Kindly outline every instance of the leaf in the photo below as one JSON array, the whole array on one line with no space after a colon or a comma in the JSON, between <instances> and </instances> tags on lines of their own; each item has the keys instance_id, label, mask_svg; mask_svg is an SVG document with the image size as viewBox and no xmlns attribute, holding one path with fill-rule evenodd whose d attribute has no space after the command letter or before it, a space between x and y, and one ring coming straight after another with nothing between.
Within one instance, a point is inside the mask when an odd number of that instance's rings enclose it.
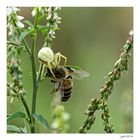
<instances>
[{"instance_id":1,"label":"leaf","mask_svg":"<svg viewBox=\"0 0 140 140\"><path fill-rule=\"evenodd\" d=\"M34 27L32 23L30 21L26 20L24 21L29 27L33 28Z\"/></svg>"},{"instance_id":2,"label":"leaf","mask_svg":"<svg viewBox=\"0 0 140 140\"><path fill-rule=\"evenodd\" d=\"M45 127L48 128L49 128L49 126L48 122L42 115L35 113L31 115L33 116L32 117Z\"/></svg>"},{"instance_id":3,"label":"leaf","mask_svg":"<svg viewBox=\"0 0 140 140\"><path fill-rule=\"evenodd\" d=\"M9 45L13 45L18 47L22 47L22 46L19 42L11 41L7 41L8 46Z\"/></svg>"},{"instance_id":4,"label":"leaf","mask_svg":"<svg viewBox=\"0 0 140 140\"><path fill-rule=\"evenodd\" d=\"M37 28L38 26L38 31L41 31L44 30L46 31L51 28L45 25L38 25Z\"/></svg>"},{"instance_id":5,"label":"leaf","mask_svg":"<svg viewBox=\"0 0 140 140\"><path fill-rule=\"evenodd\" d=\"M42 32L43 35L46 36L46 34L51 28L45 25L39 25L37 26L38 30L38 31Z\"/></svg>"},{"instance_id":6,"label":"leaf","mask_svg":"<svg viewBox=\"0 0 140 140\"><path fill-rule=\"evenodd\" d=\"M34 33L34 29L27 29L29 30L25 30L24 33L23 31L19 37L19 41L21 42L27 35L32 33L33 31Z\"/></svg>"},{"instance_id":7,"label":"leaf","mask_svg":"<svg viewBox=\"0 0 140 140\"><path fill-rule=\"evenodd\" d=\"M20 133L23 133L22 129L14 125L7 125L7 131Z\"/></svg>"},{"instance_id":8,"label":"leaf","mask_svg":"<svg viewBox=\"0 0 140 140\"><path fill-rule=\"evenodd\" d=\"M78 66L66 65L66 67L75 69L76 70L80 70L82 69Z\"/></svg>"},{"instance_id":9,"label":"leaf","mask_svg":"<svg viewBox=\"0 0 140 140\"><path fill-rule=\"evenodd\" d=\"M22 112L16 112L12 114L10 114L7 118L7 122L9 122L15 119L20 118L26 118L26 115Z\"/></svg>"},{"instance_id":10,"label":"leaf","mask_svg":"<svg viewBox=\"0 0 140 140\"><path fill-rule=\"evenodd\" d=\"M44 18L48 15L46 14L41 15L38 19L38 23Z\"/></svg>"}]
</instances>

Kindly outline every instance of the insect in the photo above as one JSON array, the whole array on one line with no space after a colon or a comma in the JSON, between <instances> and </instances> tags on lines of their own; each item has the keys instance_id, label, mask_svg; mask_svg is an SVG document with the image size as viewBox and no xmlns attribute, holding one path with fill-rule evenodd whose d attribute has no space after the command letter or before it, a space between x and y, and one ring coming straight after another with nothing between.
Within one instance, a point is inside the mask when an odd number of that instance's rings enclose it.
<instances>
[{"instance_id":1,"label":"insect","mask_svg":"<svg viewBox=\"0 0 140 140\"><path fill-rule=\"evenodd\" d=\"M77 70L73 68L66 66L67 67L60 66L58 66L53 69L52 69L54 76L55 74L55 79L53 76L51 72L50 73L50 69L48 69L48 71L47 75L52 78L51 81L53 84L54 82L54 87L52 91L52 93L60 92L58 93L60 93L61 101L63 102L67 101L71 97L73 89L73 85L74 79L78 79L79 80L85 77L90 76L88 75L90 74L85 71L81 70Z\"/></svg>"}]
</instances>

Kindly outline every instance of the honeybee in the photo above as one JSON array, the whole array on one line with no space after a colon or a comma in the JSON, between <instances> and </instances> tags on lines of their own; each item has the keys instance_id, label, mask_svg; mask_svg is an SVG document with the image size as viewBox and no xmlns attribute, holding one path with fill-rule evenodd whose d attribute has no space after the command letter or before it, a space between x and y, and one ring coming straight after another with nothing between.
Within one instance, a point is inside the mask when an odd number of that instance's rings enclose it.
<instances>
[{"instance_id":1,"label":"honeybee","mask_svg":"<svg viewBox=\"0 0 140 140\"><path fill-rule=\"evenodd\" d=\"M64 102L70 99L70 98L72 94L73 89L73 85L74 79L80 80L81 79L89 76L89 73L85 71L81 70L78 70L73 68L69 66L58 66L53 69L52 70L52 71L55 76L54 78L50 70L48 69L47 75L50 77L51 77L51 82L54 83L54 87L52 91L52 93L59 92L60 94L61 101Z\"/></svg>"}]
</instances>

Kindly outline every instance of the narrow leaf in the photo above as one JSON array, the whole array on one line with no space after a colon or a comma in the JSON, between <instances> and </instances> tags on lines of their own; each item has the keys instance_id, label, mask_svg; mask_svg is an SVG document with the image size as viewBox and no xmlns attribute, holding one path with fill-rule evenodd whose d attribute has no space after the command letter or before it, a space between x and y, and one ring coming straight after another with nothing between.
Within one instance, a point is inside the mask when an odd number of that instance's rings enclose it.
<instances>
[{"instance_id":1,"label":"narrow leaf","mask_svg":"<svg viewBox=\"0 0 140 140\"><path fill-rule=\"evenodd\" d=\"M30 30L25 30L24 33L23 31L19 37L20 42L29 34L30 34L35 30L32 29L28 29Z\"/></svg>"},{"instance_id":2,"label":"narrow leaf","mask_svg":"<svg viewBox=\"0 0 140 140\"><path fill-rule=\"evenodd\" d=\"M30 27L33 28L34 27L32 23L30 21L26 20L27 21L23 21Z\"/></svg>"},{"instance_id":3,"label":"narrow leaf","mask_svg":"<svg viewBox=\"0 0 140 140\"><path fill-rule=\"evenodd\" d=\"M38 26L38 31L42 31L43 30L48 31L46 30L50 29L48 26L44 25L38 25L37 28Z\"/></svg>"},{"instance_id":4,"label":"narrow leaf","mask_svg":"<svg viewBox=\"0 0 140 140\"><path fill-rule=\"evenodd\" d=\"M66 67L75 69L76 70L80 70L82 69L78 66L66 65Z\"/></svg>"},{"instance_id":5,"label":"narrow leaf","mask_svg":"<svg viewBox=\"0 0 140 140\"><path fill-rule=\"evenodd\" d=\"M38 23L48 15L46 14L44 14L42 15L38 18Z\"/></svg>"},{"instance_id":6,"label":"narrow leaf","mask_svg":"<svg viewBox=\"0 0 140 140\"><path fill-rule=\"evenodd\" d=\"M18 47L22 47L22 46L19 42L11 41L7 41L8 46L9 45L13 45Z\"/></svg>"},{"instance_id":7,"label":"narrow leaf","mask_svg":"<svg viewBox=\"0 0 140 140\"><path fill-rule=\"evenodd\" d=\"M7 131L20 133L23 133L22 129L14 125L7 125Z\"/></svg>"},{"instance_id":8,"label":"narrow leaf","mask_svg":"<svg viewBox=\"0 0 140 140\"><path fill-rule=\"evenodd\" d=\"M34 113L32 116L35 120L36 120L42 125L47 128L49 128L49 126L48 122L42 115Z\"/></svg>"},{"instance_id":9,"label":"narrow leaf","mask_svg":"<svg viewBox=\"0 0 140 140\"><path fill-rule=\"evenodd\" d=\"M20 118L26 118L26 115L22 112L16 112L12 114L10 114L7 118L7 122L9 122L15 119Z\"/></svg>"}]
</instances>

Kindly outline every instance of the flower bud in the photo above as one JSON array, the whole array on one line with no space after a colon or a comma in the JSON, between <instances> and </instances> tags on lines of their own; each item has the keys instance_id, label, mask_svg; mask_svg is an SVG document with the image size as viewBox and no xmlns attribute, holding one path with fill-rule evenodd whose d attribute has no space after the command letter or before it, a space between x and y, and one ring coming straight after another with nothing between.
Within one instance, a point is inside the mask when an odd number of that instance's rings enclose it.
<instances>
[{"instance_id":1,"label":"flower bud","mask_svg":"<svg viewBox=\"0 0 140 140\"><path fill-rule=\"evenodd\" d=\"M59 105L55 108L54 113L56 116L62 116L62 114L64 111L64 107L61 105Z\"/></svg>"},{"instance_id":2,"label":"flower bud","mask_svg":"<svg viewBox=\"0 0 140 140\"><path fill-rule=\"evenodd\" d=\"M21 81L20 80L18 84L20 89L24 88L23 87L23 82Z\"/></svg>"},{"instance_id":3,"label":"flower bud","mask_svg":"<svg viewBox=\"0 0 140 140\"><path fill-rule=\"evenodd\" d=\"M87 131L88 130L92 127L91 126L89 123L86 127Z\"/></svg>"},{"instance_id":4,"label":"flower bud","mask_svg":"<svg viewBox=\"0 0 140 140\"><path fill-rule=\"evenodd\" d=\"M22 89L20 90L19 91L19 95L22 95L20 96L25 95L25 91L26 90Z\"/></svg>"},{"instance_id":5,"label":"flower bud","mask_svg":"<svg viewBox=\"0 0 140 140\"><path fill-rule=\"evenodd\" d=\"M89 124L92 125L94 123L95 119L95 117L94 116L90 116L89 120Z\"/></svg>"}]
</instances>

